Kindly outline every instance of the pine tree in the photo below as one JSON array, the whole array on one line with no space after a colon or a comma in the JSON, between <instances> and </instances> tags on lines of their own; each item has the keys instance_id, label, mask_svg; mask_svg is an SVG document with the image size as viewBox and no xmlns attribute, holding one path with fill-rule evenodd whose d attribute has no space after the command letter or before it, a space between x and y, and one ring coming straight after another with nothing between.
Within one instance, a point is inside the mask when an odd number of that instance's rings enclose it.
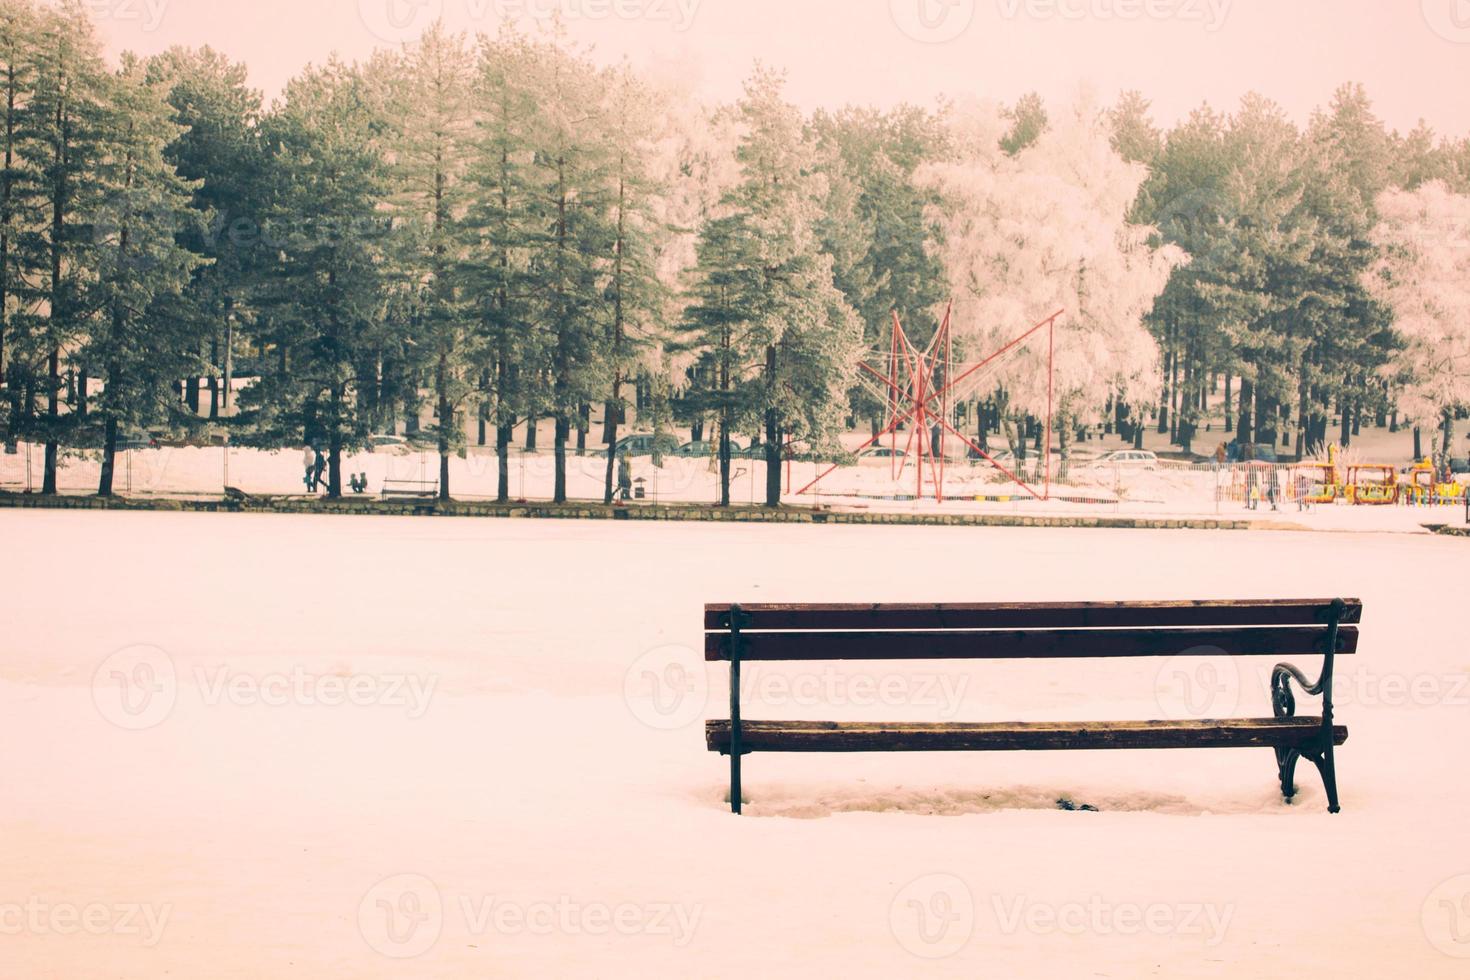
<instances>
[{"instance_id":1,"label":"pine tree","mask_svg":"<svg viewBox=\"0 0 1470 980\"><path fill-rule=\"evenodd\" d=\"M96 410L103 423L103 453L98 495L112 495L117 436L121 426L143 426L168 420L176 378L197 371L196 317L178 301L200 259L179 243L184 225L201 217L190 207L194 188L180 178L165 158L165 151L180 135L161 86L146 79L144 64L126 55L110 87L105 161L91 179L109 190L109 195L92 226L98 277L89 289L85 305L94 312L87 338L75 357L103 382Z\"/></svg>"},{"instance_id":2,"label":"pine tree","mask_svg":"<svg viewBox=\"0 0 1470 980\"><path fill-rule=\"evenodd\" d=\"M23 390L34 382L27 314L35 301L25 281L35 277L37 256L22 239L37 226L32 196L38 183L38 171L26 155L24 147L27 107L35 95L36 58L38 54L38 19L28 0L0 0L0 99L4 122L0 126L0 255L0 390L5 394L5 444L12 448L21 420Z\"/></svg>"},{"instance_id":3,"label":"pine tree","mask_svg":"<svg viewBox=\"0 0 1470 980\"><path fill-rule=\"evenodd\" d=\"M45 355L45 377L36 382L46 395L45 419L29 420L29 428L44 440L43 494L56 494L59 449L85 416L86 376L76 379L77 398L64 416L61 410L64 384L61 369L63 360L84 338L92 311L86 305L87 289L98 265L88 228L103 200L103 189L94 179L104 151L107 74L102 62L100 41L80 4L72 2L57 10L44 12L38 34L34 93L21 120L23 150L40 172L35 201L45 212L35 242L45 261L37 318L31 335Z\"/></svg>"},{"instance_id":4,"label":"pine tree","mask_svg":"<svg viewBox=\"0 0 1470 980\"><path fill-rule=\"evenodd\" d=\"M180 243L209 260L198 265L181 300L199 322L198 339L207 346L210 400L208 414L211 419L231 416L233 379L244 330L253 325L255 283L269 250L260 233L268 196L260 129L262 95L248 86L246 67L206 47L195 50L173 48L149 60L148 80L165 87L179 135L168 147L164 156L182 178L196 184L192 205L201 220L183 223ZM198 369L190 369L184 396L194 412L199 412Z\"/></svg>"},{"instance_id":5,"label":"pine tree","mask_svg":"<svg viewBox=\"0 0 1470 980\"><path fill-rule=\"evenodd\" d=\"M728 502L729 437L732 426L746 426L760 433L765 449L767 506L780 506L782 453L788 440L804 439L817 448L833 449L848 408L846 392L861 346L862 326L833 281L833 258L821 252L815 228L827 193L826 181L815 170L815 146L803 131L801 116L782 96L783 78L762 68L748 82L738 111L744 133L736 156L741 166L741 181L725 195L723 216L710 223L702 237L694 294L700 299L689 312L711 364L705 384L720 422L722 502Z\"/></svg>"},{"instance_id":6,"label":"pine tree","mask_svg":"<svg viewBox=\"0 0 1470 980\"><path fill-rule=\"evenodd\" d=\"M497 500L509 500L509 450L516 418L538 409L533 383L543 339L531 321L534 290L530 275L530 255L535 226L536 198L532 179L533 157L530 134L537 121L537 101L531 85L531 67L540 55L539 49L513 33L482 42L473 90L478 127L466 177L471 186L467 215L464 221L466 303L477 319L475 348L480 352L480 383L486 421L493 422L498 465Z\"/></svg>"},{"instance_id":7,"label":"pine tree","mask_svg":"<svg viewBox=\"0 0 1470 980\"><path fill-rule=\"evenodd\" d=\"M473 360L462 278L464 238L458 224L464 214L464 176L474 120L470 111L473 61L462 36L451 34L437 23L401 58L388 69L390 92L385 116L390 123L390 203L396 222L390 261L401 306L407 310L409 349L418 352L434 385L440 500L450 500L450 459L464 445L458 413L476 389L465 376Z\"/></svg>"},{"instance_id":8,"label":"pine tree","mask_svg":"<svg viewBox=\"0 0 1470 980\"><path fill-rule=\"evenodd\" d=\"M383 195L382 148L375 142L379 124L361 72L334 60L319 68L311 68L288 84L282 105L264 123L276 193L262 234L278 253L262 287L260 339L273 353L258 383L242 394L242 404L251 410L255 441L274 446L325 441L329 467L328 494L334 498L342 495L342 453L365 443L370 415L359 394L373 380L362 375L364 357L383 345L382 254L390 227L376 208Z\"/></svg>"},{"instance_id":9,"label":"pine tree","mask_svg":"<svg viewBox=\"0 0 1470 980\"><path fill-rule=\"evenodd\" d=\"M606 346L610 374L610 395L605 403L605 438L607 453L604 481L604 504L613 503L619 420L625 412L623 386L639 369L649 351L663 348L667 290L657 274L657 247L663 230L656 212L655 190L646 168L654 153L655 93L624 66L605 76L604 137L607 143L612 259L607 281L608 327ZM657 435L663 435L661 419Z\"/></svg>"},{"instance_id":10,"label":"pine tree","mask_svg":"<svg viewBox=\"0 0 1470 980\"><path fill-rule=\"evenodd\" d=\"M597 137L605 123L598 75L585 57L549 46L533 66L539 109L538 125L531 130L536 198L530 260L535 305L534 320L548 337L540 370L549 383L548 404L554 423L554 502L567 500L566 451L573 422L581 418L583 408L610 391L610 364L606 353L609 313L605 293L615 231L609 219L609 160L604 142Z\"/></svg>"}]
</instances>

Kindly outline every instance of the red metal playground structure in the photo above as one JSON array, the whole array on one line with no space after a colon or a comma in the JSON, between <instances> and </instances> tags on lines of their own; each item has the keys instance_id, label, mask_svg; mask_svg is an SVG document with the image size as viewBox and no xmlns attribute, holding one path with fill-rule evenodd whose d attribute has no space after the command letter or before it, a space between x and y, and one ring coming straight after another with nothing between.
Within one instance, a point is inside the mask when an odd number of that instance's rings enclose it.
<instances>
[{"instance_id":1,"label":"red metal playground structure","mask_svg":"<svg viewBox=\"0 0 1470 980\"><path fill-rule=\"evenodd\" d=\"M924 349L917 348L909 338L898 315L894 312L888 352L877 352L873 359L882 361L883 370L862 362L859 367L880 384L878 393L885 402L887 425L858 449L859 453L890 438L892 450L893 479L899 480L911 458L915 461L917 488L915 500L924 498L927 483L932 485L935 501L943 503L947 437L952 436L1039 501L1051 499L1051 444L1053 413L1056 323L1065 311L1061 309L1034 325L981 361L956 368L952 363L951 324L954 304L951 300L938 330ZM1043 486L1038 490L991 456L986 450L956 429L952 423L951 407L973 394L985 376L982 372L1045 330L1047 341L1047 405L1043 443ZM812 491L841 464L833 464L796 493L800 496ZM908 428L902 454L898 452L898 432Z\"/></svg>"}]
</instances>

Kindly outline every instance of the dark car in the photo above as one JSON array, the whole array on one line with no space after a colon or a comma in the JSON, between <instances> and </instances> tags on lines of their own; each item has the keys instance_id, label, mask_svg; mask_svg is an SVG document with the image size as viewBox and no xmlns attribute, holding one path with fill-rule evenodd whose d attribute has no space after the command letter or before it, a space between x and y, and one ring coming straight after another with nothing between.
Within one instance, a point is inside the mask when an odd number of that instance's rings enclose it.
<instances>
[{"instance_id":1,"label":"dark car","mask_svg":"<svg viewBox=\"0 0 1470 980\"><path fill-rule=\"evenodd\" d=\"M671 454L678 457L692 457L699 458L715 456L717 449L716 444L703 440L697 440L686 443Z\"/></svg>"},{"instance_id":2,"label":"dark car","mask_svg":"<svg viewBox=\"0 0 1470 980\"><path fill-rule=\"evenodd\" d=\"M626 453L631 458L646 457L655 455L656 450L663 454L672 455L679 451L678 445L673 436L645 433L632 435L620 438L616 444L615 454L620 455Z\"/></svg>"}]
</instances>

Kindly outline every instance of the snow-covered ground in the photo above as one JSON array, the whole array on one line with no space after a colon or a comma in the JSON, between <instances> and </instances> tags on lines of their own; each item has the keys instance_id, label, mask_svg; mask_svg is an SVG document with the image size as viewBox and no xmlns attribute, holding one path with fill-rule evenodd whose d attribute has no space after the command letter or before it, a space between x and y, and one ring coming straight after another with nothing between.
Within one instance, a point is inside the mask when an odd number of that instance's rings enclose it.
<instances>
[{"instance_id":1,"label":"snow-covered ground","mask_svg":"<svg viewBox=\"0 0 1470 980\"><path fill-rule=\"evenodd\" d=\"M913 500L918 485L913 465L895 478L890 460L874 459L828 473L829 465L793 461L782 476L787 505L906 513L941 512L974 514L1279 519L1314 528L1357 530L1405 530L1427 523L1458 523L1464 521L1464 506L1406 507L1332 506L1303 511L1287 500L1276 513L1264 501L1257 512L1248 513L1242 504L1243 486L1230 487L1229 477L1210 466L1166 463L1156 471L1105 468L1078 461L1066 481L1053 483L1054 500L1036 500L988 464L953 464L945 473L947 499L941 506L933 500L932 482L926 482L925 499ZM304 495L300 450L272 452L234 448L227 455L222 448L162 448L126 452L119 461L114 490L128 496L219 496L227 485L257 494ZM658 468L646 457L633 460L634 479L642 480L646 501L712 504L718 499L717 474L709 459L669 457ZM436 454L396 449L351 455L343 462L346 473L365 473L374 496L387 479L437 481L439 462ZM451 489L456 499L469 501L494 499L498 474L495 454L477 448L451 461ZM551 452L527 453L515 450L509 462L510 490L513 499L549 501L553 491L554 460ZM606 456L595 454L568 457L568 491L571 499L602 501ZM0 490L16 492L40 487L42 452L36 446L27 459L24 444L20 453L0 456ZM64 457L58 484L64 493L95 493L100 465L96 454L70 453ZM765 463L737 458L733 466L732 501L738 505L764 501ZM1399 459L1389 452L1386 431L1369 430L1383 450L1354 449L1352 459ZM1114 447L1112 441L1088 444L1092 451ZM820 475L820 484L802 493ZM1291 483L1283 469L1283 486Z\"/></svg>"},{"instance_id":2,"label":"snow-covered ground","mask_svg":"<svg viewBox=\"0 0 1470 980\"><path fill-rule=\"evenodd\" d=\"M883 527L645 525L481 520L0 511L7 570L0 644L0 976L13 977L909 976L1086 977L1463 977L1470 968L1470 792L1461 766L1470 737L1470 656L1462 620L1467 542L1428 535ZM727 813L725 759L704 750L703 719L726 716L724 673L699 661L701 604L715 600L934 600L1322 596L1361 595L1366 606L1361 653L1339 667L1339 717L1353 733L1338 755L1344 812L1329 816L1315 771L1303 764L1298 805L1282 806L1269 751L767 756L747 760L747 816ZM1267 715L1267 663L1203 662L845 665L747 670L746 717L959 720ZM1062 812L1059 798L1102 812Z\"/></svg>"}]
</instances>

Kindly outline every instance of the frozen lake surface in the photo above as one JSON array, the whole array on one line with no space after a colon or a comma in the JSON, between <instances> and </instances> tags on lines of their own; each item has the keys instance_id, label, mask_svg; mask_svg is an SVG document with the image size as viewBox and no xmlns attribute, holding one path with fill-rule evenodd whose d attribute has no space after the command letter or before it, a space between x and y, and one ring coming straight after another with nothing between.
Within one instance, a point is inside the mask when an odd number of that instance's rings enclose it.
<instances>
[{"instance_id":1,"label":"frozen lake surface","mask_svg":"<svg viewBox=\"0 0 1470 980\"><path fill-rule=\"evenodd\" d=\"M0 511L7 570L0 647L0 836L0 973L18 977L900 976L1105 977L1465 976L1470 964L1470 879L1464 758L1470 746L1470 651L1462 619L1469 541L1417 534L772 526ZM747 816L727 813L725 759L704 750L703 720L726 716L724 671L698 659L704 601L933 601L1289 597L1359 595L1366 603L1360 653L1339 663L1338 718L1352 733L1337 755L1344 812L1329 816L1316 771L1302 764L1297 805L1282 806L1266 750L879 755L751 756L746 762ZM938 721L1268 715L1269 658L1249 661L791 665L748 676L747 717ZM1059 811L1058 799L1097 806L1099 813Z\"/></svg>"}]
</instances>

